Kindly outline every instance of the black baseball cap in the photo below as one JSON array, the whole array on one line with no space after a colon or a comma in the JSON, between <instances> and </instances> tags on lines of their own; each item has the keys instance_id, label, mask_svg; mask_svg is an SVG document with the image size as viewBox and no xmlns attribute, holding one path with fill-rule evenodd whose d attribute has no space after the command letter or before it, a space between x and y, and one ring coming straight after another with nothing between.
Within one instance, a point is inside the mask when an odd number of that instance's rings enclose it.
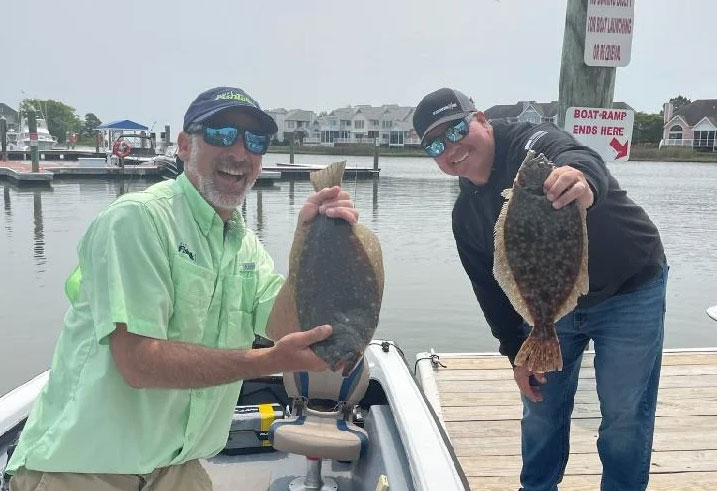
<instances>
[{"instance_id":1,"label":"black baseball cap","mask_svg":"<svg viewBox=\"0 0 717 491\"><path fill-rule=\"evenodd\" d=\"M187 131L191 123L201 123L221 111L232 108L239 108L257 118L263 132L268 135L276 133L278 128L273 118L263 111L258 102L241 89L232 87L216 87L201 93L190 105L185 114L183 129Z\"/></svg>"},{"instance_id":2,"label":"black baseball cap","mask_svg":"<svg viewBox=\"0 0 717 491\"><path fill-rule=\"evenodd\" d=\"M434 128L446 122L460 119L472 112L476 112L475 106L472 100L460 91L453 89L444 87L428 94L420 101L413 115L413 125L415 130L422 140L427 133Z\"/></svg>"}]
</instances>

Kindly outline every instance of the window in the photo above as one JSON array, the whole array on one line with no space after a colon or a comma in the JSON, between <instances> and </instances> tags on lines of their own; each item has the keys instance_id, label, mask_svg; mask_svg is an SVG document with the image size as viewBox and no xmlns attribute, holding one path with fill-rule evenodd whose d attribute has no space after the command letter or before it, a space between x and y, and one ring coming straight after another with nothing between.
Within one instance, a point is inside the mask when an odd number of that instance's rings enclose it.
<instances>
[{"instance_id":1,"label":"window","mask_svg":"<svg viewBox=\"0 0 717 491\"><path fill-rule=\"evenodd\" d=\"M296 123L292 120L288 121L286 121L287 127L287 128L292 129L295 127L294 123Z\"/></svg>"},{"instance_id":2,"label":"window","mask_svg":"<svg viewBox=\"0 0 717 491\"><path fill-rule=\"evenodd\" d=\"M354 121L354 127L357 129L363 129L364 127L364 121L362 120L358 120Z\"/></svg>"},{"instance_id":3,"label":"window","mask_svg":"<svg viewBox=\"0 0 717 491\"><path fill-rule=\"evenodd\" d=\"M382 128L388 129L386 128L391 128L393 124L393 121L389 120L386 120L382 121Z\"/></svg>"},{"instance_id":4,"label":"window","mask_svg":"<svg viewBox=\"0 0 717 491\"><path fill-rule=\"evenodd\" d=\"M670 128L668 139L672 140L682 140L683 138L683 130L681 126L677 125L674 126Z\"/></svg>"},{"instance_id":5,"label":"window","mask_svg":"<svg viewBox=\"0 0 717 491\"><path fill-rule=\"evenodd\" d=\"M374 128L379 126L379 120L371 119L370 122L371 127L375 127Z\"/></svg>"}]
</instances>

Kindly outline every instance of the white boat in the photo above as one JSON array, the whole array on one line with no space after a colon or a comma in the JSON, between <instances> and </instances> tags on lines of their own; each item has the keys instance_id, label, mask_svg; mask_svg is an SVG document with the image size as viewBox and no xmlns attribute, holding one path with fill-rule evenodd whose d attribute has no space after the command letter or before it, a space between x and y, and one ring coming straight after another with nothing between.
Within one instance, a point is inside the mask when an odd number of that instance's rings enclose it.
<instances>
[{"instance_id":1,"label":"white boat","mask_svg":"<svg viewBox=\"0 0 717 491\"><path fill-rule=\"evenodd\" d=\"M22 118L19 131L12 132L8 132L8 150L25 151L31 150L31 143L28 121L24 118ZM57 143L57 138L51 135L45 119L39 118L36 120L37 124L38 148L39 151L52 149Z\"/></svg>"},{"instance_id":2,"label":"white boat","mask_svg":"<svg viewBox=\"0 0 717 491\"><path fill-rule=\"evenodd\" d=\"M456 491L469 489L468 483L440 422L412 375L399 349L389 341L374 341L367 348L363 362L346 378L330 373L281 376L277 375L245 381L224 452L203 462L217 490L269 490L374 491L379 490ZM4 469L6 453L17 437L33 403L49 378L47 372L0 398L0 470ZM324 402L332 383L337 394L347 394L344 401L328 410L312 403L319 398ZM305 377L318 383L300 383ZM274 422L268 426L267 413Z\"/></svg>"}]
</instances>

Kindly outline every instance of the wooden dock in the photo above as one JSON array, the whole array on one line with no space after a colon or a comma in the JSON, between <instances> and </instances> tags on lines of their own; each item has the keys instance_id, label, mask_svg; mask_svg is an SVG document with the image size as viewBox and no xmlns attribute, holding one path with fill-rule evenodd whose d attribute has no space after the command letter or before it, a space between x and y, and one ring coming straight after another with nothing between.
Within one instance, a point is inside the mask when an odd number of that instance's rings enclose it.
<instances>
[{"instance_id":1,"label":"wooden dock","mask_svg":"<svg viewBox=\"0 0 717 491\"><path fill-rule=\"evenodd\" d=\"M495 354L440 354L440 361L445 368L423 361L419 375L428 399L441 419L473 490L518 490L521 465L520 446L520 423L522 405L507 358ZM649 490L717 490L717 348L701 350L664 350L651 467ZM571 432L571 454L560 491L585 491L600 489L601 464L596 448L597 432L600 421L599 403L596 395L592 353L585 353L581 370Z\"/></svg>"}]
</instances>

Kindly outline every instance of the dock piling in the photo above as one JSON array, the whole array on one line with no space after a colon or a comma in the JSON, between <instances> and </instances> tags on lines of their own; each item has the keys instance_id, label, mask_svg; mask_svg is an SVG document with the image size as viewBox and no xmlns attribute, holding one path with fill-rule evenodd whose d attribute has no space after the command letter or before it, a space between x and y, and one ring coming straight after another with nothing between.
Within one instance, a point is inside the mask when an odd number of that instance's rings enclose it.
<instances>
[{"instance_id":1,"label":"dock piling","mask_svg":"<svg viewBox=\"0 0 717 491\"><path fill-rule=\"evenodd\" d=\"M290 163L293 164L294 162L294 153L295 137L295 133L291 131L290 138Z\"/></svg>"},{"instance_id":2,"label":"dock piling","mask_svg":"<svg viewBox=\"0 0 717 491\"><path fill-rule=\"evenodd\" d=\"M5 117L1 115L0 120L0 161L7 161L7 144L6 140L7 126L7 122Z\"/></svg>"},{"instance_id":3,"label":"dock piling","mask_svg":"<svg viewBox=\"0 0 717 491\"><path fill-rule=\"evenodd\" d=\"M379 148L380 150L379 142L378 138L374 138L374 154L373 167L374 171L378 171L379 167Z\"/></svg>"},{"instance_id":4,"label":"dock piling","mask_svg":"<svg viewBox=\"0 0 717 491\"><path fill-rule=\"evenodd\" d=\"M27 111L28 127L30 137L30 141L32 165L32 173L39 173L39 153L36 115L34 109Z\"/></svg>"}]
</instances>

